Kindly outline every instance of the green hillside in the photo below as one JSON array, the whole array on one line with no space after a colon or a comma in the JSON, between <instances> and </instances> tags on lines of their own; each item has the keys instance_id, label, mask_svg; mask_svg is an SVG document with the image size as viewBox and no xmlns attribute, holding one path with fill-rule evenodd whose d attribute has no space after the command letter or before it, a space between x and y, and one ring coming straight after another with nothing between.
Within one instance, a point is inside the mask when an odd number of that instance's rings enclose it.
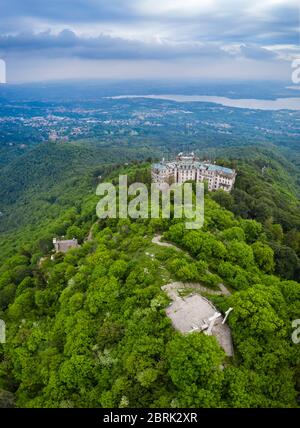
<instances>
[{"instance_id":1,"label":"green hillside","mask_svg":"<svg viewBox=\"0 0 300 428\"><path fill-rule=\"evenodd\" d=\"M80 214L82 201L86 196L95 194L95 190L101 176L102 181L111 172L126 162L135 163L150 156L151 150L145 145L138 150L134 147L117 147L99 143L77 142L79 143L46 143L40 145L0 170L0 178L2 185L0 189L0 235L2 243L0 254L0 262L8 255L12 255L19 248L40 239L42 251L49 250L52 234L63 234L66 228L63 224ZM219 163L236 168L238 172L235 188L231 195L216 192L212 196L218 203L245 219L255 219L262 223L269 243L275 252L276 271L281 277L300 280L300 239L299 174L297 166L277 149L264 148L257 146L250 146L246 148L236 148L220 149L215 152L215 158Z\"/></svg>"},{"instance_id":2,"label":"green hillside","mask_svg":"<svg viewBox=\"0 0 300 428\"><path fill-rule=\"evenodd\" d=\"M82 200L85 196L94 193L99 179L117 167L119 163L129 161L133 159L145 159L149 153L149 149L143 148L138 152L127 147L122 148L99 143L94 144L85 141L73 143L45 143L39 145L22 156L17 158L6 166L0 169L0 180L1 184L0 191L0 236L2 243L0 254L0 261L20 247L42 237L46 231L53 233L58 232L54 219L59 223L63 222L66 211L70 210L69 213L77 213L80 208Z\"/></svg>"},{"instance_id":3,"label":"green hillside","mask_svg":"<svg viewBox=\"0 0 300 428\"><path fill-rule=\"evenodd\" d=\"M274 252L267 242L268 238L261 223L240 218L214 201L216 195L206 195L206 211L204 228L188 231L181 220L98 220L94 217L96 196L87 196L78 209L64 222L66 236L79 238L82 247L50 258L51 251L44 251L45 257L41 261L40 242L24 249L2 264L0 274L1 317L7 324L7 343L1 347L1 399L4 404L22 407L238 407L296 407L299 387L299 349L291 340L292 322L298 315L300 308L300 283L282 279L274 275ZM226 357L215 338L199 333L183 335L174 330L165 312L169 299L160 287L172 281L202 284L208 291L207 295L223 313L230 305L234 309L229 318L235 353L233 358ZM147 180L148 165L126 168L131 180L142 179ZM159 246L151 241L156 234L163 234L164 238L178 246L182 251ZM232 294L227 296L210 294L209 290L217 290L221 282Z\"/></svg>"}]
</instances>

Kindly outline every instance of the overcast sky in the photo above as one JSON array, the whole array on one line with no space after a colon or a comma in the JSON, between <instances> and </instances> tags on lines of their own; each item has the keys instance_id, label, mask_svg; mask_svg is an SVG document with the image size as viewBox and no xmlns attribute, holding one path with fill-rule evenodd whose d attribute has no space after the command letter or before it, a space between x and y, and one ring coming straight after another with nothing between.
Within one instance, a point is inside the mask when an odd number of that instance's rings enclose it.
<instances>
[{"instance_id":1,"label":"overcast sky","mask_svg":"<svg viewBox=\"0 0 300 428\"><path fill-rule=\"evenodd\" d=\"M300 58L300 35L299 30L300 0L46 0L1 0L0 19L0 56L7 62L7 77L10 82L73 78L141 78L185 79L192 78L229 79L290 79L292 58Z\"/></svg>"}]
</instances>

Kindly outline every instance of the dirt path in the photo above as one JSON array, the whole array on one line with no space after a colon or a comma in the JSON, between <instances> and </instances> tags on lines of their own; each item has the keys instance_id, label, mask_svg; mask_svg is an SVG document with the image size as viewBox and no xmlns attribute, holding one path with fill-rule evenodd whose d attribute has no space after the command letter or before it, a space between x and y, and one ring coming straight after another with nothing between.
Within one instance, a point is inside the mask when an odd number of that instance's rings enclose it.
<instances>
[{"instance_id":1,"label":"dirt path","mask_svg":"<svg viewBox=\"0 0 300 428\"><path fill-rule=\"evenodd\" d=\"M93 239L92 230L93 226L97 223L93 223L95 224L91 224L93 225L90 227L88 235L85 239L85 241L91 241Z\"/></svg>"},{"instance_id":2,"label":"dirt path","mask_svg":"<svg viewBox=\"0 0 300 428\"><path fill-rule=\"evenodd\" d=\"M191 283L175 282L162 287L172 299L176 298L177 292L181 287L181 289L188 288L192 288L201 292L201 291L213 295L221 295L230 296L231 294L229 290L222 283L218 284L220 290L218 291L210 289L204 286L199 283ZM173 244L168 242L161 242L162 235L157 235L152 239L152 243L165 247L171 247L179 251L184 251L179 248ZM168 294L171 293L172 295Z\"/></svg>"},{"instance_id":3,"label":"dirt path","mask_svg":"<svg viewBox=\"0 0 300 428\"><path fill-rule=\"evenodd\" d=\"M175 301L175 300L180 299L178 292L182 291L186 289L193 289L193 290L205 293L212 295L226 295L226 292L229 293L229 292L223 284L222 285L225 289L226 291L225 293L221 286L219 291L210 289L204 286L199 283L186 283L178 281L179 282L173 282L162 287L162 288L168 295L171 299Z\"/></svg>"},{"instance_id":4,"label":"dirt path","mask_svg":"<svg viewBox=\"0 0 300 428\"><path fill-rule=\"evenodd\" d=\"M92 228L91 228L88 235L86 239L86 241L91 241L93 239L92 232Z\"/></svg>"},{"instance_id":5,"label":"dirt path","mask_svg":"<svg viewBox=\"0 0 300 428\"><path fill-rule=\"evenodd\" d=\"M152 238L152 243L156 244L163 247L171 247L178 251L182 251L182 250L173 244L168 242L162 242L161 240L162 236L160 235L155 235L153 239Z\"/></svg>"},{"instance_id":6,"label":"dirt path","mask_svg":"<svg viewBox=\"0 0 300 428\"><path fill-rule=\"evenodd\" d=\"M225 285L221 283L219 284L218 285L221 291L221 295L222 294L226 296L230 296L231 294L231 292L224 286Z\"/></svg>"}]
</instances>

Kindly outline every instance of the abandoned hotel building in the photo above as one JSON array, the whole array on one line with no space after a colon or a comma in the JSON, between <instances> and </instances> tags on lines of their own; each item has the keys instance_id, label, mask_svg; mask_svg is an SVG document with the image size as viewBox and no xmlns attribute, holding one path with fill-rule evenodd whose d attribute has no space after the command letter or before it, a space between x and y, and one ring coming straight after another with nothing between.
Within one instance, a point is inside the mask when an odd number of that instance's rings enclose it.
<instances>
[{"instance_id":1,"label":"abandoned hotel building","mask_svg":"<svg viewBox=\"0 0 300 428\"><path fill-rule=\"evenodd\" d=\"M221 189L227 192L231 191L234 185L236 174L235 170L214 164L207 161L200 162L194 154L195 153L187 154L179 153L174 161L163 161L159 163L152 164L151 172L152 182L160 185L176 183L181 184L187 181L207 182L209 191Z\"/></svg>"}]
</instances>

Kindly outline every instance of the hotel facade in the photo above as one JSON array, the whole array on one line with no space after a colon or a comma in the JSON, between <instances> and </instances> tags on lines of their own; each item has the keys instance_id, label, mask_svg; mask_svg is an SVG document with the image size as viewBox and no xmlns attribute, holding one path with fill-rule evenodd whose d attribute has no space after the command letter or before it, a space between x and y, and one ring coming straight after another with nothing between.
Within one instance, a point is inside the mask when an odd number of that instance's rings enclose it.
<instances>
[{"instance_id":1,"label":"hotel facade","mask_svg":"<svg viewBox=\"0 0 300 428\"><path fill-rule=\"evenodd\" d=\"M152 182L160 185L176 183L181 184L187 181L203 182L206 181L208 185L208 190L211 191L222 189L227 192L231 191L234 185L236 176L236 171L232 169L221 166L204 161L202 162L197 159L194 153L188 154L179 153L174 161L163 161L159 163L152 164L151 172Z\"/></svg>"}]
</instances>

